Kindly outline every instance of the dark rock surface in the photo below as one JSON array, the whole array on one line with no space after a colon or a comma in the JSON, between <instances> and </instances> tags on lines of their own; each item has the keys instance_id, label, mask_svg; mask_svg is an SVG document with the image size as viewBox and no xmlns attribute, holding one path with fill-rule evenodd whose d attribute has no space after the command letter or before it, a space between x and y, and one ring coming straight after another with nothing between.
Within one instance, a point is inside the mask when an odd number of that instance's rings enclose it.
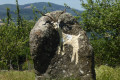
<instances>
[{"instance_id":1,"label":"dark rock surface","mask_svg":"<svg viewBox=\"0 0 120 80\"><path fill-rule=\"evenodd\" d=\"M73 16L68 13L66 13L62 11L53 11L55 12L47 13L46 16L42 16L38 21L34 27L31 31L30 36L30 48L32 57L34 62L34 66L36 75L36 80L44 80L48 79L52 80L53 79L58 80L66 78L70 78L81 80L95 80L94 60L94 55L92 51L92 46L91 46L84 30L82 30L80 26L77 22ZM57 22L58 23L60 28L62 29L63 41L63 46L62 44L63 49L61 49L64 54L62 54L59 52L60 42L60 38L61 40L59 33L58 28L55 27L57 26L53 24Z\"/></svg>"}]
</instances>

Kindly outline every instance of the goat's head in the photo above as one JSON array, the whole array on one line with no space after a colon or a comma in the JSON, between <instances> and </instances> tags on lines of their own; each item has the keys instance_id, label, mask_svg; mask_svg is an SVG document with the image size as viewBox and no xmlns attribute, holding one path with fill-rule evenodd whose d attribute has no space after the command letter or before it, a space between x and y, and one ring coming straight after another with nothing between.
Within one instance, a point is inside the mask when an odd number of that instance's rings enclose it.
<instances>
[{"instance_id":1,"label":"goat's head","mask_svg":"<svg viewBox=\"0 0 120 80\"><path fill-rule=\"evenodd\" d=\"M49 19L45 21L47 22L46 23L52 24L55 29L60 28L61 28L64 33L69 34L78 35L79 33L80 26L76 19L70 14L69 13L65 13L65 11L56 11L54 12L45 14ZM50 21L48 20L50 19Z\"/></svg>"},{"instance_id":2,"label":"goat's head","mask_svg":"<svg viewBox=\"0 0 120 80\"><path fill-rule=\"evenodd\" d=\"M79 31L80 26L76 19L70 14L68 13L63 13L65 14L61 14L58 20L59 27L61 27L64 33L68 34L72 34L76 35L80 33L78 33Z\"/></svg>"}]
</instances>

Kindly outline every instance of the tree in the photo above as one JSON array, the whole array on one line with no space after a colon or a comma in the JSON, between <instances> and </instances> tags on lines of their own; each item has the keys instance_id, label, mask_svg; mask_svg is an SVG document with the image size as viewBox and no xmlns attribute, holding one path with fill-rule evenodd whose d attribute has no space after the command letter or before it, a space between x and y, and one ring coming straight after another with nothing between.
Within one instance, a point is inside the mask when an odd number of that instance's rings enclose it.
<instances>
[{"instance_id":1,"label":"tree","mask_svg":"<svg viewBox=\"0 0 120 80\"><path fill-rule=\"evenodd\" d=\"M120 11L120 1L118 0L87 0L87 3L84 3L84 1L82 1L82 5L85 9L85 10L82 15L82 19L81 24L85 30L91 33L91 41L95 51L95 55L96 57L95 59L102 64L107 64L113 66L115 66L115 64L120 64L120 60L119 62L120 56L120 43L119 45L120 41L120 15L119 17Z\"/></svg>"},{"instance_id":2,"label":"tree","mask_svg":"<svg viewBox=\"0 0 120 80\"><path fill-rule=\"evenodd\" d=\"M7 25L9 25L11 19L10 10L9 8L5 9L7 10Z\"/></svg>"},{"instance_id":3,"label":"tree","mask_svg":"<svg viewBox=\"0 0 120 80\"><path fill-rule=\"evenodd\" d=\"M16 0L16 4L17 14L17 23L18 27L21 26L22 26L22 20L20 15L20 11L19 7L18 0Z\"/></svg>"},{"instance_id":4,"label":"tree","mask_svg":"<svg viewBox=\"0 0 120 80\"><path fill-rule=\"evenodd\" d=\"M31 5L34 17L34 24L35 24L38 18L37 14L36 13L36 7L35 7L32 5Z\"/></svg>"},{"instance_id":5,"label":"tree","mask_svg":"<svg viewBox=\"0 0 120 80\"><path fill-rule=\"evenodd\" d=\"M10 13L10 9L8 7L7 12L7 23L5 20L4 23L5 21L7 25L4 25L0 26L0 65L4 65L6 68L0 66L0 68L4 69L8 68L7 69L13 68L14 69L18 69L18 70L22 68L22 64L27 60L25 59L30 59L29 40L29 35L30 31L34 24L34 23L23 19L22 20L25 23L22 23L22 24L21 26L21 21L20 22L20 24L18 20L20 20L22 19L19 19L18 17L17 20L19 24L17 26L16 26L15 22L9 22L11 17L9 11ZM18 9L18 14L16 15L19 15L19 6L17 7ZM9 23L9 27L8 25Z\"/></svg>"}]
</instances>

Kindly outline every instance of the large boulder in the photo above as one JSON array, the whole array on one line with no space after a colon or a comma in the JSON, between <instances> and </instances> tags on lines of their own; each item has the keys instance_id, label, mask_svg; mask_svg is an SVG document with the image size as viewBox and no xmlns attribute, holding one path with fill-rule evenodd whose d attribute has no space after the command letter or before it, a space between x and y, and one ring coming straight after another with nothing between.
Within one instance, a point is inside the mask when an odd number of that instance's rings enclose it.
<instances>
[{"instance_id":1,"label":"large boulder","mask_svg":"<svg viewBox=\"0 0 120 80\"><path fill-rule=\"evenodd\" d=\"M94 60L94 55L92 51L92 47L90 44L85 31L82 29L81 28L79 24L74 17L70 14L63 11L55 11L46 14L40 18L33 28L30 33L30 49L34 64L35 72L36 76L36 80L44 80L48 79L52 80L53 79L58 80L66 78L78 79L79 80L95 80Z\"/></svg>"}]
</instances>

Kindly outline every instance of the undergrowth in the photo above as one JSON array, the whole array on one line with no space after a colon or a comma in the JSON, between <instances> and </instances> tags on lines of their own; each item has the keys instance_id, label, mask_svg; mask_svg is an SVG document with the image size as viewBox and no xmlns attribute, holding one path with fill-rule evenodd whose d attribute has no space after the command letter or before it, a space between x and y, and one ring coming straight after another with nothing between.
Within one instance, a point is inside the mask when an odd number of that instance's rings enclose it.
<instances>
[{"instance_id":1,"label":"undergrowth","mask_svg":"<svg viewBox=\"0 0 120 80\"><path fill-rule=\"evenodd\" d=\"M120 67L113 68L108 66L103 65L99 67L97 67L95 68L96 72L96 80L120 80ZM0 80L35 80L35 75L33 71L0 71ZM73 80L74 79L70 79L68 80ZM65 79L67 80L69 79Z\"/></svg>"}]
</instances>

